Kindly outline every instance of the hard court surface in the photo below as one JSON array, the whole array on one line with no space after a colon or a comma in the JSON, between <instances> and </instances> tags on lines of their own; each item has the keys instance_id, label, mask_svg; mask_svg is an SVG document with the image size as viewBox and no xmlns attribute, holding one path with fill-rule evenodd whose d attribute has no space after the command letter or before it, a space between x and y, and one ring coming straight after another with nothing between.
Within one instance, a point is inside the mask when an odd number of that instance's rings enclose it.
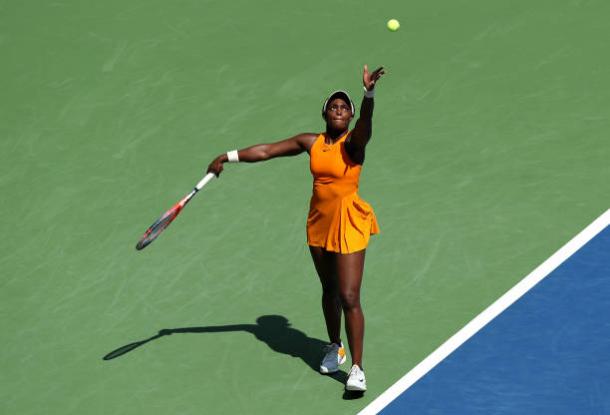
<instances>
[{"instance_id":1,"label":"hard court surface","mask_svg":"<svg viewBox=\"0 0 610 415\"><path fill-rule=\"evenodd\" d=\"M269 1L31 1L0 1L0 262L0 413L15 414L356 414L608 208L610 99L608 3L600 0L522 1ZM348 89L360 107L362 67L384 65L388 73L378 84L373 134L361 180L360 195L374 207L383 233L373 238L367 254L362 300L366 318L364 366L370 390L356 400L343 393L344 371L333 378L316 374L321 346L327 341L320 306L320 289L305 242L305 223L311 186L307 155L262 163L232 165L197 196L160 239L140 253L133 248L139 237L155 218L191 189L213 157L225 151L324 129L319 107L332 89ZM101 359L117 348L155 337L113 360ZM403 27L393 34L384 27L389 18L399 19Z\"/></svg>"}]
</instances>

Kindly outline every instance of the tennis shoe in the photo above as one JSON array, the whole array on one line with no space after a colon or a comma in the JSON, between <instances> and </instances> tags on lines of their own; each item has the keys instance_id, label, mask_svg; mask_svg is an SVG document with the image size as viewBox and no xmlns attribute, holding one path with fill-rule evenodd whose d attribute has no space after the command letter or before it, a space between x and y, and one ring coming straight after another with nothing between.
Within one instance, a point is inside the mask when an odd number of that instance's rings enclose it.
<instances>
[{"instance_id":1,"label":"tennis shoe","mask_svg":"<svg viewBox=\"0 0 610 415\"><path fill-rule=\"evenodd\" d=\"M364 373L358 365L353 365L349 373L345 388L348 391L356 391L363 392L367 389L366 385L366 381Z\"/></svg>"},{"instance_id":2,"label":"tennis shoe","mask_svg":"<svg viewBox=\"0 0 610 415\"><path fill-rule=\"evenodd\" d=\"M346 358L346 354L345 349L342 343L340 344L331 343L323 348L325 354L320 365L320 372L323 374L328 374L337 372L339 370L339 366L345 362Z\"/></svg>"}]
</instances>

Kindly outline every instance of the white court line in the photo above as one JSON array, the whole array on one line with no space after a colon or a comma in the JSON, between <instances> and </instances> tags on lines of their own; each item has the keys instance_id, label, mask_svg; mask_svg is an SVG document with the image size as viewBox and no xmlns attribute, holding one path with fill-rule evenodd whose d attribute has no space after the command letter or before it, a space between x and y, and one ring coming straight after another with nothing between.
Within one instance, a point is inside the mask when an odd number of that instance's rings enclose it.
<instances>
[{"instance_id":1,"label":"white court line","mask_svg":"<svg viewBox=\"0 0 610 415\"><path fill-rule=\"evenodd\" d=\"M610 224L610 210L608 210L599 217L543 263L472 320L383 393L362 410L357 415L373 415L379 412L459 347L471 337L543 279L562 263L576 252L606 227Z\"/></svg>"}]
</instances>

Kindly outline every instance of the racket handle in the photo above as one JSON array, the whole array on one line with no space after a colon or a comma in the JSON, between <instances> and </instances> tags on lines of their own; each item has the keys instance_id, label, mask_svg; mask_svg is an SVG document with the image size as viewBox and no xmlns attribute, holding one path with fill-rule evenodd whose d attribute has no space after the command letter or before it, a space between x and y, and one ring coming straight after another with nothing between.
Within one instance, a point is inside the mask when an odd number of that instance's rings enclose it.
<instances>
[{"instance_id":1,"label":"racket handle","mask_svg":"<svg viewBox=\"0 0 610 415\"><path fill-rule=\"evenodd\" d=\"M196 191L197 191L201 190L204 186L214 178L216 177L214 173L209 173L200 181L199 182L195 187Z\"/></svg>"}]
</instances>

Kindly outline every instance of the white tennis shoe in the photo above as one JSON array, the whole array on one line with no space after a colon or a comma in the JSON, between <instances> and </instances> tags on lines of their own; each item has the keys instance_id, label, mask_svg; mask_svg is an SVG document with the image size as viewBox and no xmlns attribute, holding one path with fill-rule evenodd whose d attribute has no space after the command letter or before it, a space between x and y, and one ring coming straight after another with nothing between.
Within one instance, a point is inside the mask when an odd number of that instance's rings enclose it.
<instances>
[{"instance_id":1,"label":"white tennis shoe","mask_svg":"<svg viewBox=\"0 0 610 415\"><path fill-rule=\"evenodd\" d=\"M363 392L367 389L366 385L366 381L364 373L358 365L353 365L349 373L345 388L348 391L359 391Z\"/></svg>"},{"instance_id":2,"label":"white tennis shoe","mask_svg":"<svg viewBox=\"0 0 610 415\"><path fill-rule=\"evenodd\" d=\"M345 362L346 358L346 354L345 349L342 343L340 345L333 343L324 347L323 351L326 353L320 365L320 373L325 374L335 373L339 370L339 366Z\"/></svg>"}]
</instances>

